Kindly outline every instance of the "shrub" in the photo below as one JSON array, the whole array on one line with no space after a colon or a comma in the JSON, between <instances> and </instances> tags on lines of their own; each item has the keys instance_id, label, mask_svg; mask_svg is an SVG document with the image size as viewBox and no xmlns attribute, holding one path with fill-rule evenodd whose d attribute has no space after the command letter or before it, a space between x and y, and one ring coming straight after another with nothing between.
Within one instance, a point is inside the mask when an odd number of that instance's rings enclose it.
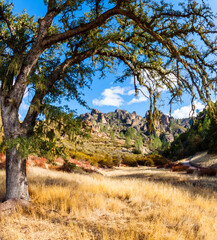
<instances>
[{"instance_id":1,"label":"shrub","mask_svg":"<svg viewBox=\"0 0 217 240\"><path fill-rule=\"evenodd\" d=\"M172 167L172 171L176 172L185 171L189 169L189 166L186 166L180 163L181 164L177 164L173 166Z\"/></svg>"},{"instance_id":2,"label":"shrub","mask_svg":"<svg viewBox=\"0 0 217 240\"><path fill-rule=\"evenodd\" d=\"M122 158L124 164L132 167L137 167L138 166L137 159L132 155L133 156L128 155L124 155Z\"/></svg>"},{"instance_id":3,"label":"shrub","mask_svg":"<svg viewBox=\"0 0 217 240\"><path fill-rule=\"evenodd\" d=\"M120 159L121 160L120 156L114 155L116 156L112 156L113 162L114 167L115 166L118 166L119 164Z\"/></svg>"},{"instance_id":4,"label":"shrub","mask_svg":"<svg viewBox=\"0 0 217 240\"><path fill-rule=\"evenodd\" d=\"M162 145L162 143L160 139L157 135L153 136L152 137L151 142L149 146L151 150L153 150L160 149Z\"/></svg>"},{"instance_id":5,"label":"shrub","mask_svg":"<svg viewBox=\"0 0 217 240\"><path fill-rule=\"evenodd\" d=\"M138 165L145 166L153 166L154 165L154 161L150 158L146 157L142 155L137 157L137 161Z\"/></svg>"},{"instance_id":6,"label":"shrub","mask_svg":"<svg viewBox=\"0 0 217 240\"><path fill-rule=\"evenodd\" d=\"M67 172L72 172L77 169L78 169L76 165L77 164L72 163L67 160L64 160L64 164L60 167L60 170Z\"/></svg>"},{"instance_id":7,"label":"shrub","mask_svg":"<svg viewBox=\"0 0 217 240\"><path fill-rule=\"evenodd\" d=\"M130 139L134 139L136 136L136 129L132 128L128 128L125 134L126 137L130 137Z\"/></svg>"},{"instance_id":8,"label":"shrub","mask_svg":"<svg viewBox=\"0 0 217 240\"><path fill-rule=\"evenodd\" d=\"M132 152L134 154L141 154L142 153L141 150L137 149L133 149Z\"/></svg>"},{"instance_id":9,"label":"shrub","mask_svg":"<svg viewBox=\"0 0 217 240\"><path fill-rule=\"evenodd\" d=\"M193 174L194 173L194 169L190 168L188 168L186 172L188 173L186 174Z\"/></svg>"},{"instance_id":10,"label":"shrub","mask_svg":"<svg viewBox=\"0 0 217 240\"><path fill-rule=\"evenodd\" d=\"M98 160L98 164L102 167L105 166L109 168L112 168L113 166L117 166L119 161L118 158L119 157L109 155L105 155L99 162Z\"/></svg>"},{"instance_id":11,"label":"shrub","mask_svg":"<svg viewBox=\"0 0 217 240\"><path fill-rule=\"evenodd\" d=\"M130 148L131 146L131 140L130 136L127 136L125 140L125 146L126 148Z\"/></svg>"},{"instance_id":12,"label":"shrub","mask_svg":"<svg viewBox=\"0 0 217 240\"><path fill-rule=\"evenodd\" d=\"M119 137L121 138L125 138L125 136L123 132L120 132Z\"/></svg>"},{"instance_id":13,"label":"shrub","mask_svg":"<svg viewBox=\"0 0 217 240\"><path fill-rule=\"evenodd\" d=\"M211 168L201 168L199 171L199 176L216 176L217 172L215 169Z\"/></svg>"},{"instance_id":14,"label":"shrub","mask_svg":"<svg viewBox=\"0 0 217 240\"><path fill-rule=\"evenodd\" d=\"M135 149L140 151L140 153L143 148L143 140L142 136L138 136L135 140Z\"/></svg>"},{"instance_id":15,"label":"shrub","mask_svg":"<svg viewBox=\"0 0 217 240\"><path fill-rule=\"evenodd\" d=\"M159 166L163 166L169 163L169 160L161 155L157 154L152 154L147 156L145 157L147 158L145 158L148 163L149 161L151 165Z\"/></svg>"},{"instance_id":16,"label":"shrub","mask_svg":"<svg viewBox=\"0 0 217 240\"><path fill-rule=\"evenodd\" d=\"M110 137L113 142L115 140L115 136L113 131L110 131Z\"/></svg>"}]
</instances>

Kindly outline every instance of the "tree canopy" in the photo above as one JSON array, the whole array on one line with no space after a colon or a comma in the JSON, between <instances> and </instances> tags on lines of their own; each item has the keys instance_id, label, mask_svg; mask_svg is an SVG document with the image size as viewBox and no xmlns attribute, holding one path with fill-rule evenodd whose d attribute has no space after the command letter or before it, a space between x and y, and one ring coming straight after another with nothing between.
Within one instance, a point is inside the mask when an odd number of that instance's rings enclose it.
<instances>
[{"instance_id":1,"label":"tree canopy","mask_svg":"<svg viewBox=\"0 0 217 240\"><path fill-rule=\"evenodd\" d=\"M22 124L26 127L45 109L46 105L63 98L70 99L76 98L80 103L85 104L80 95L79 88L86 86L96 70L103 72L106 68L117 67L119 62L124 62L126 67L123 76L117 80L123 81L128 76L135 76L135 90L139 91L139 84L146 87L150 93L151 107L159 96L159 89L166 86L171 93L171 102L181 97L184 91L190 92L193 101L196 95L195 91L204 102L209 102L210 96L210 89L214 88L215 80L216 65L211 55L215 55L215 44L213 35L215 32L213 15L210 8L203 2L189 1L180 4L179 10L175 9L172 4L161 1L146 0L140 1L105 1L93 0L83 1L52 0L43 2L47 7L47 14L42 18L37 19L24 12L20 14L13 14L13 4L7 1L1 1L0 14L0 35L1 63L0 67L1 77L1 95L15 102L16 107L20 106L26 90L35 92L27 116Z\"/></svg>"}]
</instances>

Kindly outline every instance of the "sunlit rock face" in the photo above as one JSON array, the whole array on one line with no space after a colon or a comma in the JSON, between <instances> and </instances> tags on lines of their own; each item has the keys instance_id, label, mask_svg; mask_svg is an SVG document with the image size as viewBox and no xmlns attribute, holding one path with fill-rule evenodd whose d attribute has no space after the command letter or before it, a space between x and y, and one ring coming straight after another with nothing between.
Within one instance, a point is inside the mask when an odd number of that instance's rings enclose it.
<instances>
[{"instance_id":1,"label":"sunlit rock face","mask_svg":"<svg viewBox=\"0 0 217 240\"><path fill-rule=\"evenodd\" d=\"M91 113L86 113L81 115L80 118L91 123L94 129L98 129L99 130L103 125L106 129L113 130L117 135L121 132L125 133L128 128L135 128L137 132L138 132L144 137L142 138L147 138L149 134L148 123L147 119L148 119L150 112L148 111L146 112L145 117L139 116L136 112L130 113L127 111L119 109L116 109L115 112L103 113L96 109L92 109ZM170 142L174 141L175 136L186 131L186 129L190 127L190 119L179 119L177 120L170 116L159 112L159 118L155 120L155 133L163 140Z\"/></svg>"}]
</instances>

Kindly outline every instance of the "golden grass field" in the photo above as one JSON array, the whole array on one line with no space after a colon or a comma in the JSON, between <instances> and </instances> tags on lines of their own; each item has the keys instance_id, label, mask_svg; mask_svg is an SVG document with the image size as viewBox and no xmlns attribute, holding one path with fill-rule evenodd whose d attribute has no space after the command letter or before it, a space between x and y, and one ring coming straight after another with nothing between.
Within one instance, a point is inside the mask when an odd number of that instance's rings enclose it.
<instances>
[{"instance_id":1,"label":"golden grass field","mask_svg":"<svg viewBox=\"0 0 217 240\"><path fill-rule=\"evenodd\" d=\"M13 212L9 215L0 215L0 240L64 240L68 239L79 240L168 240L217 240L217 193L214 187L206 187L205 182L209 181L217 185L217 178L199 178L195 176L188 176L181 173L177 174L162 170L141 168L136 169L128 168L104 172L105 176L97 174L84 174L66 173L37 168L30 168L28 174L29 178L30 192L32 203L27 209L18 208L16 212ZM0 171L0 200L4 198L5 191L4 187L5 183L5 175L4 171ZM197 181L202 184L197 185Z\"/></svg>"}]
</instances>

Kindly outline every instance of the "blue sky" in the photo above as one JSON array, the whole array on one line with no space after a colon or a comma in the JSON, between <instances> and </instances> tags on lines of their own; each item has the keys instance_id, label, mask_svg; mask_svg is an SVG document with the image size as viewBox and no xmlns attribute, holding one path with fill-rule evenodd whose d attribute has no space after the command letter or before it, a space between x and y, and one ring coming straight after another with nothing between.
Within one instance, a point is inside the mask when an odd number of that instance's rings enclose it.
<instances>
[{"instance_id":1,"label":"blue sky","mask_svg":"<svg viewBox=\"0 0 217 240\"><path fill-rule=\"evenodd\" d=\"M84 89L83 93L84 95L83 97L87 103L90 108L96 108L103 112L113 111L118 108L131 112L136 111L139 115L144 116L149 107L149 102L144 96L140 95L135 98L134 90L131 78L127 79L123 84L115 84L115 74L107 73L105 79L99 79L99 74L97 73L94 78L93 82L90 89ZM27 13L31 15L35 15L36 17L41 16L46 12L46 8L44 7L43 0L32 1L28 0L13 0L14 6L14 11L19 13L26 9ZM190 97L184 94L183 98L183 102L178 104L174 104L172 108L172 115L177 118L181 118L188 117L191 109L190 104ZM159 109L165 113L169 112L168 100L169 96L165 90L162 90L162 100L160 104ZM69 107L73 110L77 109L77 114L81 114L89 111L89 110L79 105L76 101L68 102ZM28 108L28 104L31 98L27 94L22 104L20 113L21 115L21 120L24 116ZM216 0L207 0L214 12L217 12ZM198 110L202 110L204 106L202 103L196 100L195 104ZM121 64L119 70L121 73ZM62 103L66 105L66 102ZM175 2L171 0L170 2Z\"/></svg>"}]
</instances>

